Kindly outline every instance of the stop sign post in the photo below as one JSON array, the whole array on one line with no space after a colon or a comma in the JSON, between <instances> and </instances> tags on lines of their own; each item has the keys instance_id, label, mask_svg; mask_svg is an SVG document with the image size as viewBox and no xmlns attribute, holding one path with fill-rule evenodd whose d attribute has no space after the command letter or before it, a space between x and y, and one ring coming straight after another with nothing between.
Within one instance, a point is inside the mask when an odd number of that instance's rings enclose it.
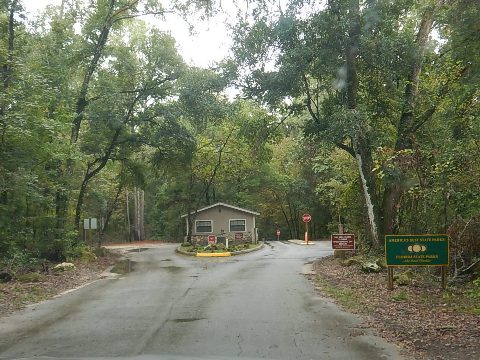
<instances>
[{"instance_id":1,"label":"stop sign post","mask_svg":"<svg viewBox=\"0 0 480 360\"><path fill-rule=\"evenodd\" d=\"M307 245L308 245L308 224L311 220L311 215L307 213L306 213L302 215L302 218L305 223L306 228L305 233L305 240L304 240Z\"/></svg>"}]
</instances>

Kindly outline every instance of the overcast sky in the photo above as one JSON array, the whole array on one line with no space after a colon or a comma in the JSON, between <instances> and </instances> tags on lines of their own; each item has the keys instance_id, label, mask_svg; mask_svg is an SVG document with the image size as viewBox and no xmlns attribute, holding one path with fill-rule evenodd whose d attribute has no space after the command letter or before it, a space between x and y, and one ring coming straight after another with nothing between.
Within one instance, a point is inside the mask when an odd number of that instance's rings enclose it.
<instances>
[{"instance_id":1,"label":"overcast sky","mask_svg":"<svg viewBox=\"0 0 480 360\"><path fill-rule=\"evenodd\" d=\"M163 30L170 32L177 42L177 46L180 53L184 58L184 60L192 65L202 67L206 67L222 59L227 55L231 42L226 29L224 22L227 18L227 15L222 15L196 24L197 28L195 36L189 33L187 24L179 18L169 17L166 22L158 22L157 26ZM32 16L39 11L45 8L46 5L59 5L62 0L24 0L23 3L26 9Z\"/></svg>"}]
</instances>

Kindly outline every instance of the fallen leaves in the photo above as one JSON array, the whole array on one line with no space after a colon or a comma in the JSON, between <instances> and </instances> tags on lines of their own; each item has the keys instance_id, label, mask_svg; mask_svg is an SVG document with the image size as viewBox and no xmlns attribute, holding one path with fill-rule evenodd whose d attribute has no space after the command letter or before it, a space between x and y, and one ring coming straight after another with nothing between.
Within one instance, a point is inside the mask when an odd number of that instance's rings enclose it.
<instances>
[{"instance_id":1,"label":"fallen leaves","mask_svg":"<svg viewBox=\"0 0 480 360\"><path fill-rule=\"evenodd\" d=\"M377 331L378 335L398 344L417 359L455 360L476 359L480 358L480 316L472 313L463 312L469 300L462 292L445 292L440 289L438 284L434 286L423 283L415 283L409 286L396 287L392 292L386 288L387 279L385 273L364 273L356 266L343 266L333 257L319 259L315 264L316 276L310 276L315 285L315 289L324 295L330 296L339 303L347 310L361 316L364 320L364 326L372 328ZM335 295L347 290L353 291L354 302L347 303L342 299L337 299Z\"/></svg>"},{"instance_id":2,"label":"fallen leaves","mask_svg":"<svg viewBox=\"0 0 480 360\"><path fill-rule=\"evenodd\" d=\"M74 270L60 273L52 272L41 277L43 281L26 283L17 281L13 281L6 283L0 283L0 317L10 314L25 307L26 306L44 300L48 299L58 294L99 278L100 273L104 271L108 266L112 265L119 255L111 253L104 257L100 257L93 262L86 263L76 262Z\"/></svg>"}]
</instances>

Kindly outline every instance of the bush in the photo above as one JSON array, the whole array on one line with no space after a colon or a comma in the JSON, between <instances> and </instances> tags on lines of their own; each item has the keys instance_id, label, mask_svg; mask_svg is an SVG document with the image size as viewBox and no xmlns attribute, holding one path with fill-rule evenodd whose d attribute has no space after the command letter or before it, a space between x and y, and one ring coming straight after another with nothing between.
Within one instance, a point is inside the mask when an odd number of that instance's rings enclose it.
<instances>
[{"instance_id":1,"label":"bush","mask_svg":"<svg viewBox=\"0 0 480 360\"><path fill-rule=\"evenodd\" d=\"M14 247L9 250L6 257L0 260L0 273L4 274L3 277L7 282L9 277L10 280L20 274L27 273L36 270L40 262L37 256L28 252L25 250L21 250L15 247Z\"/></svg>"},{"instance_id":2,"label":"bush","mask_svg":"<svg viewBox=\"0 0 480 360\"><path fill-rule=\"evenodd\" d=\"M54 262L58 262L65 261L75 246L78 240L78 235L76 231L72 231L64 234L63 238L57 238L44 244L40 250L41 257L43 257L49 260Z\"/></svg>"},{"instance_id":3,"label":"bush","mask_svg":"<svg viewBox=\"0 0 480 360\"><path fill-rule=\"evenodd\" d=\"M474 280L472 284L473 284L472 289L470 289L469 293L468 293L471 298L475 300L480 300L480 278Z\"/></svg>"},{"instance_id":4,"label":"bush","mask_svg":"<svg viewBox=\"0 0 480 360\"><path fill-rule=\"evenodd\" d=\"M199 248L202 250L215 251L219 250L223 250L225 249L225 245L221 244L210 244L206 246L203 248Z\"/></svg>"},{"instance_id":5,"label":"bush","mask_svg":"<svg viewBox=\"0 0 480 360\"><path fill-rule=\"evenodd\" d=\"M90 262L95 261L97 257L95 254L93 249L89 246L85 244L81 243L82 244L75 245L66 251L66 259L71 261L72 260L77 259L84 262Z\"/></svg>"},{"instance_id":6,"label":"bush","mask_svg":"<svg viewBox=\"0 0 480 360\"><path fill-rule=\"evenodd\" d=\"M103 247L96 247L93 251L94 254L98 257L104 257L108 255L110 253L109 250Z\"/></svg>"}]
</instances>

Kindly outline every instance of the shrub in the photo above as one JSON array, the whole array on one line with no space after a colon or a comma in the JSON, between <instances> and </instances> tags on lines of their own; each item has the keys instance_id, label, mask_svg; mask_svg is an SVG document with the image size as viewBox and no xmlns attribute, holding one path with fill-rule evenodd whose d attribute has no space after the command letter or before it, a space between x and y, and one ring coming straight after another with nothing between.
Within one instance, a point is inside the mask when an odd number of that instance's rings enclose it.
<instances>
[{"instance_id":1,"label":"shrub","mask_svg":"<svg viewBox=\"0 0 480 360\"><path fill-rule=\"evenodd\" d=\"M98 257L104 257L108 255L110 253L109 250L103 247L95 247L93 251L94 254Z\"/></svg>"},{"instance_id":2,"label":"shrub","mask_svg":"<svg viewBox=\"0 0 480 360\"><path fill-rule=\"evenodd\" d=\"M35 255L23 250L14 247L9 250L6 257L0 260L0 273L5 274L1 277L5 282L10 280L15 277L19 274L27 273L36 270L39 264L39 259Z\"/></svg>"},{"instance_id":3,"label":"shrub","mask_svg":"<svg viewBox=\"0 0 480 360\"><path fill-rule=\"evenodd\" d=\"M76 231L72 231L64 234L63 238L57 238L44 244L40 249L41 256L51 261L58 262L65 261L72 251L76 251L74 249L78 241L78 235Z\"/></svg>"},{"instance_id":4,"label":"shrub","mask_svg":"<svg viewBox=\"0 0 480 360\"><path fill-rule=\"evenodd\" d=\"M75 245L66 251L66 259L71 260L77 259L84 262L91 262L95 260L96 260L97 256L95 255L94 251L91 247L87 245L82 243L82 244Z\"/></svg>"},{"instance_id":5,"label":"shrub","mask_svg":"<svg viewBox=\"0 0 480 360\"><path fill-rule=\"evenodd\" d=\"M475 279L472 284L473 285L468 294L470 295L468 296L475 300L480 300L480 278Z\"/></svg>"}]
</instances>

